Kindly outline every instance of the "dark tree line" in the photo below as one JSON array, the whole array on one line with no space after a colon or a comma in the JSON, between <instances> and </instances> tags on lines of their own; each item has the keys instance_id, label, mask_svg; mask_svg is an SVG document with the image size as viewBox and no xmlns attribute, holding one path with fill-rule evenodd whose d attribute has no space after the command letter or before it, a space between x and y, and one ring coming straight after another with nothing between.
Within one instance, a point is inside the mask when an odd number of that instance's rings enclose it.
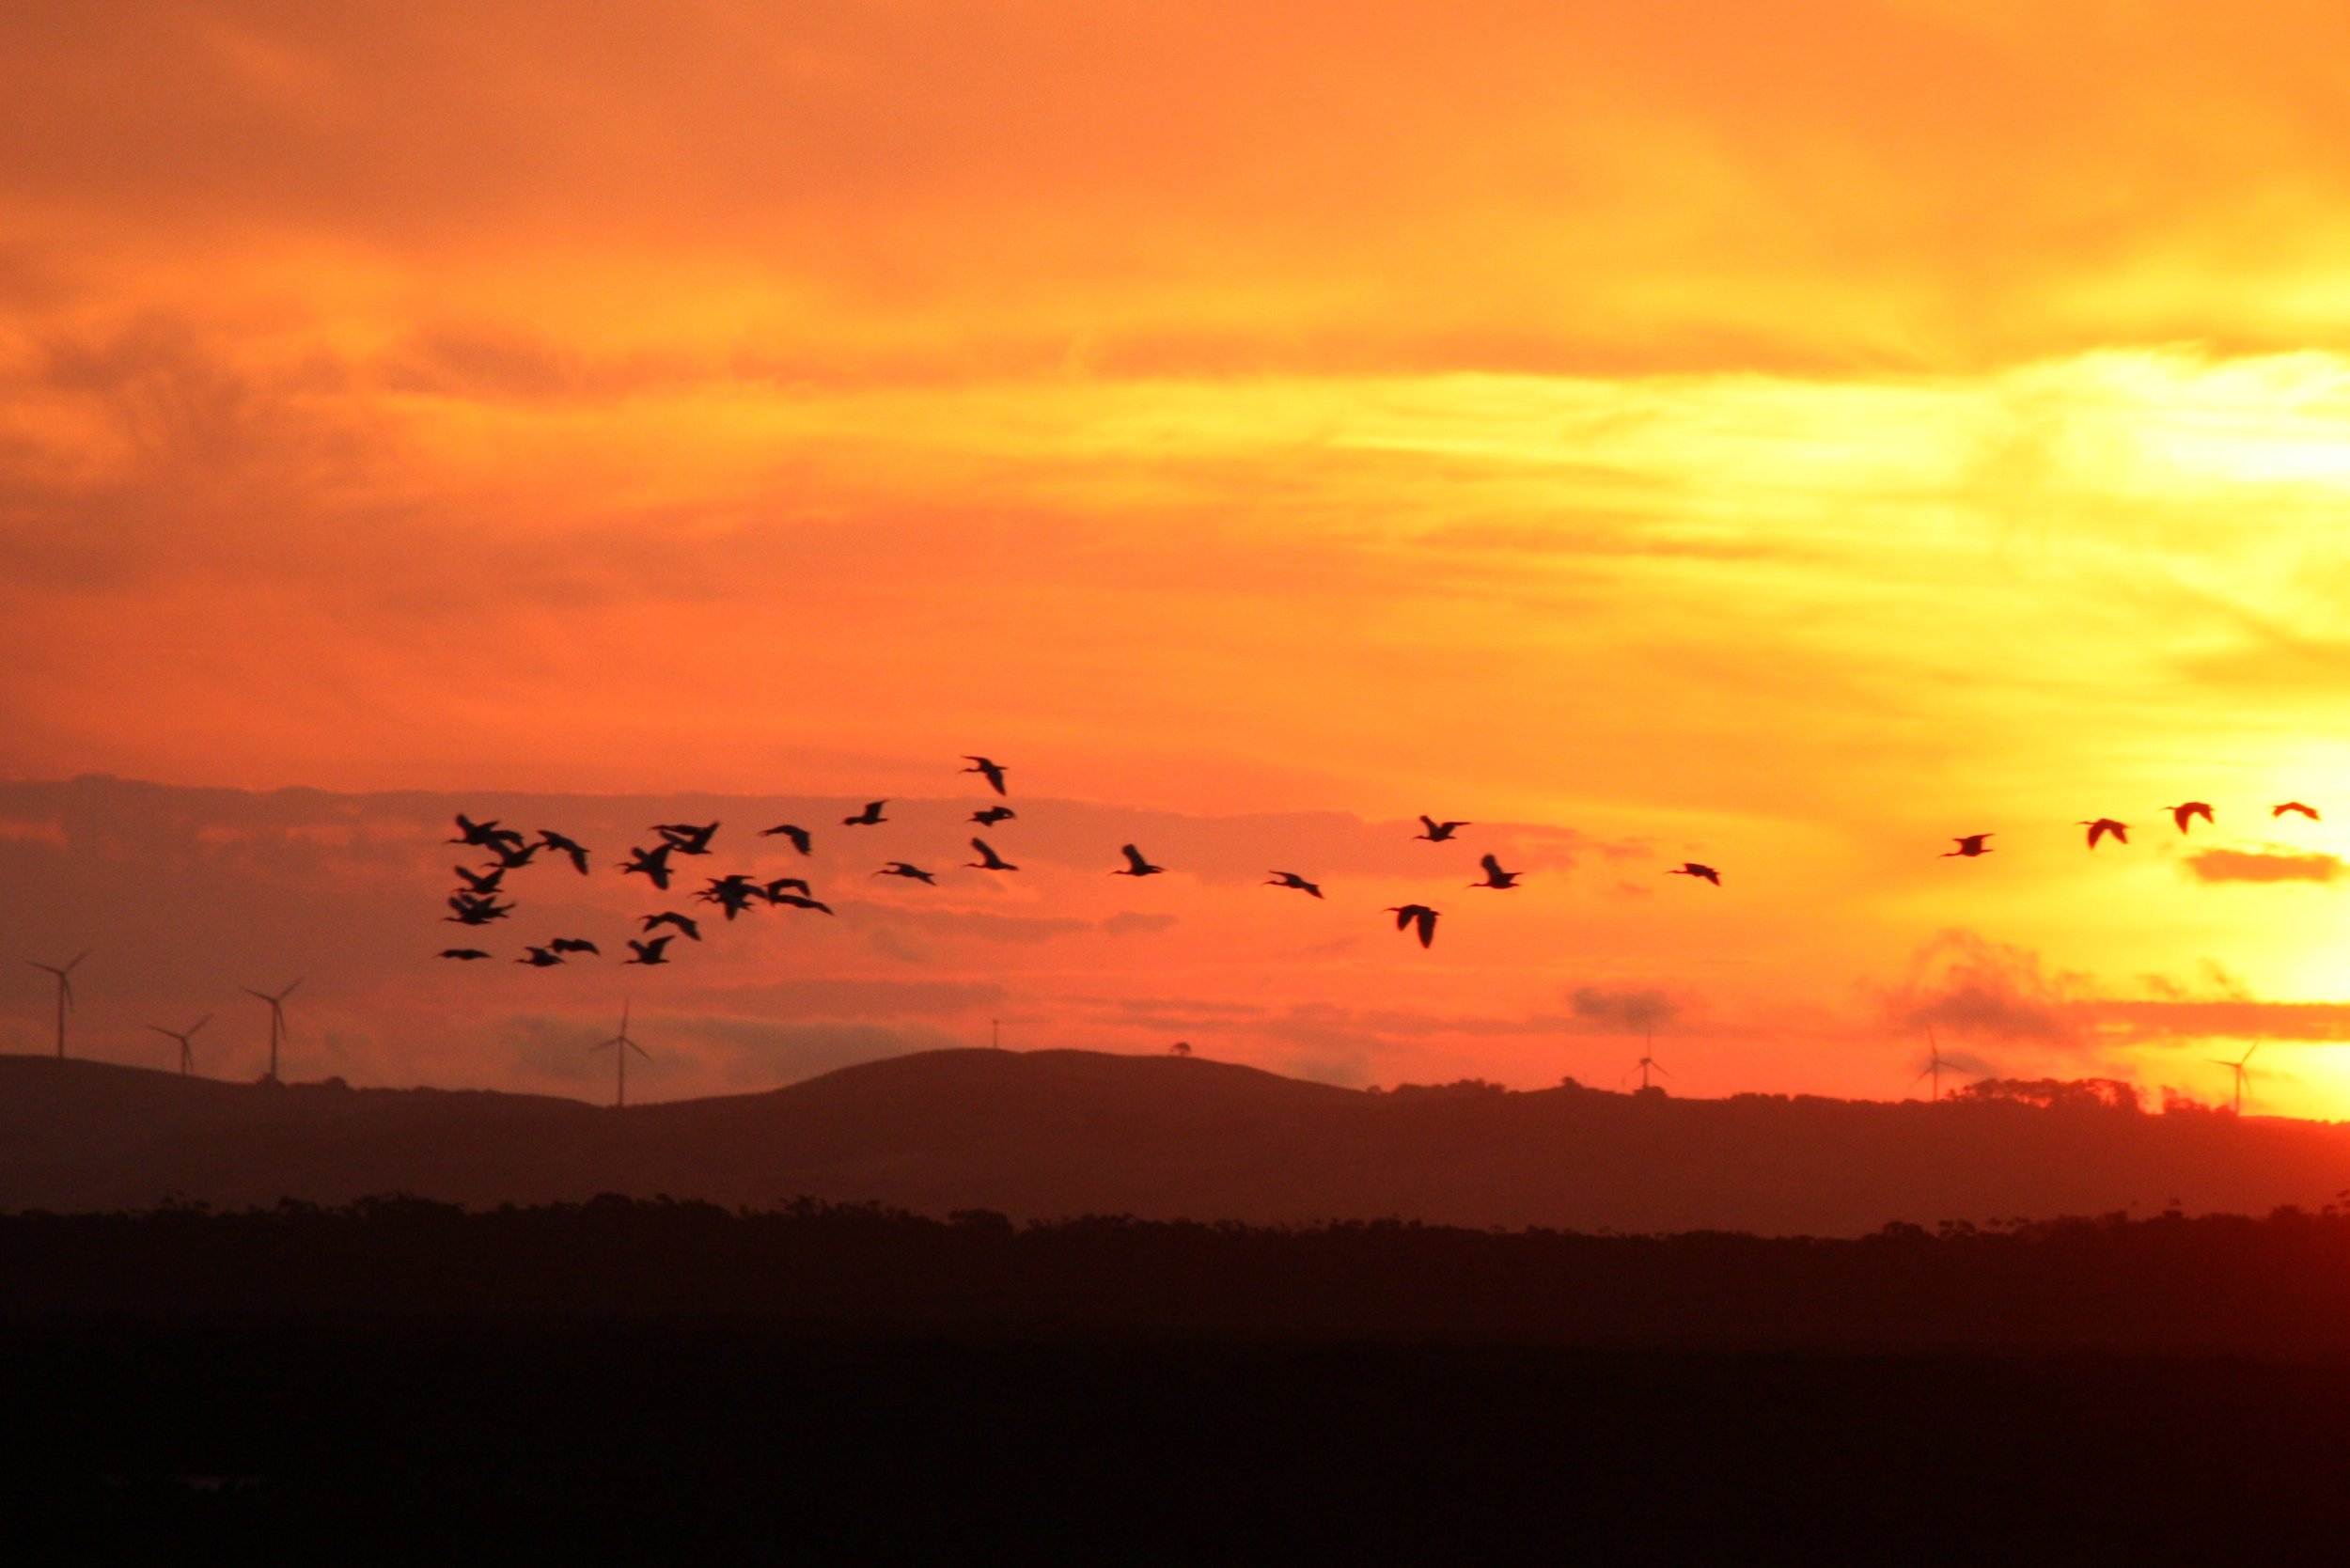
<instances>
[{"instance_id":1,"label":"dark tree line","mask_svg":"<svg viewBox=\"0 0 2350 1568\"><path fill-rule=\"evenodd\" d=\"M1862 1239L1772 1238L1716 1231L1656 1236L1483 1231L1393 1222L1274 1228L1095 1217L1022 1226L985 1211L935 1219L874 1206L802 1202L766 1212L606 1196L584 1204L476 1211L394 1196L331 1209L295 1203L227 1214L179 1206L134 1214L0 1215L0 1313L326 1313L751 1316L806 1325L1337 1338L1437 1338L1574 1343L1853 1345L1907 1348L2092 1347L2260 1352L2350 1350L2350 1214L2283 1209L2264 1217L2109 1216L1989 1227L1895 1225Z\"/></svg>"}]
</instances>

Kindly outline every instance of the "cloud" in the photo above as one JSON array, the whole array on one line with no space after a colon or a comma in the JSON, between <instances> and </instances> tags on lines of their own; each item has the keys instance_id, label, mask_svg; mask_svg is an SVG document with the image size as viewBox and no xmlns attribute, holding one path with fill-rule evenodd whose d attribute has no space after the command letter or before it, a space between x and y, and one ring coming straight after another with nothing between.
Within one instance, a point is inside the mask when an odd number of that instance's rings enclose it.
<instances>
[{"instance_id":1,"label":"cloud","mask_svg":"<svg viewBox=\"0 0 2350 1568\"><path fill-rule=\"evenodd\" d=\"M1981 1039L2055 1045L2072 1045L2081 1038L2081 1022L2074 1008L2081 983L2076 976L2045 974L2038 954L2026 949L1991 942L1971 932L1953 929L1940 932L1913 953L1904 981L1880 998L1888 1023L1904 1033L1933 1026Z\"/></svg>"},{"instance_id":2,"label":"cloud","mask_svg":"<svg viewBox=\"0 0 2350 1568\"><path fill-rule=\"evenodd\" d=\"M1391 4L1093 1L979 8L949 26L919 25L896 9L680 1L660 24L555 4L414 0L388 22L325 8L125 0L89 20L53 7L0 9L0 193L25 279L49 277L59 245L139 258L142 280L171 269L274 297L314 273L327 297L411 294L394 284L439 273L435 309L566 309L612 335L619 298L660 298L662 324L698 340L739 319L746 340L790 343L822 373L1096 370L1260 373L1268 366L1667 369L1969 361L2114 337L2309 340L2339 203L2324 61L2350 42L2338 7L2280 2L2254 33L2197 13L2146 27L2127 8L1663 0L1643 25L1610 8L1485 1ZM430 322L383 336L398 363L526 390L568 381L512 351L434 353ZM300 269L231 265L279 236L320 237ZM2248 255L2235 238L2254 227L2282 238Z\"/></svg>"},{"instance_id":3,"label":"cloud","mask_svg":"<svg viewBox=\"0 0 2350 1568\"><path fill-rule=\"evenodd\" d=\"M1575 988L1568 996L1573 1017L1593 1031L1631 1034L1651 1031L1668 1025L1680 1013L1679 1004L1659 988L1605 988L1586 985Z\"/></svg>"},{"instance_id":4,"label":"cloud","mask_svg":"<svg viewBox=\"0 0 2350 1568\"><path fill-rule=\"evenodd\" d=\"M2247 997L2202 1000L2153 1000L2109 999L2080 1004L2083 1015L2095 1023L2104 1037L2118 1042L2170 1043L2212 1039L2249 1040L2264 1039L2326 1042L2350 1040L2350 1003L2265 1001Z\"/></svg>"},{"instance_id":5,"label":"cloud","mask_svg":"<svg viewBox=\"0 0 2350 1568\"><path fill-rule=\"evenodd\" d=\"M2195 880L2205 883L2265 883L2293 882L2333 883L2342 875L2346 863L2331 854L2269 850L2250 851L2210 849L2189 855L2183 864Z\"/></svg>"},{"instance_id":6,"label":"cloud","mask_svg":"<svg viewBox=\"0 0 2350 1568\"><path fill-rule=\"evenodd\" d=\"M1179 922L1173 914L1121 911L1096 920L1073 917L1013 916L980 910L933 910L845 902L841 910L870 917L878 926L908 928L927 933L966 937L992 943L1035 945L1069 936L1097 933L1117 936L1164 933Z\"/></svg>"},{"instance_id":7,"label":"cloud","mask_svg":"<svg viewBox=\"0 0 2350 1568\"><path fill-rule=\"evenodd\" d=\"M1007 994L1001 985L976 981L918 981L818 978L776 980L759 984L713 988L705 993L709 1001L754 1017L774 1019L929 1016L950 1015L1001 1003Z\"/></svg>"}]
</instances>

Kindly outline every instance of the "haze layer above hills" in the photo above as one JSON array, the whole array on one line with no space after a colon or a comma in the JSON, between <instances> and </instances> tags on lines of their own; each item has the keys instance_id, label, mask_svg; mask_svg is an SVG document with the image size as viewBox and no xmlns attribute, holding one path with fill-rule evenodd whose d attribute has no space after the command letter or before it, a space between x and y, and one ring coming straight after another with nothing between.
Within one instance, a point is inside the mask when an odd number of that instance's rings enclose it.
<instances>
[{"instance_id":1,"label":"haze layer above hills","mask_svg":"<svg viewBox=\"0 0 2350 1568\"><path fill-rule=\"evenodd\" d=\"M501 1093L230 1084L87 1062L0 1057L0 1208L70 1211L149 1206L167 1199L231 1207L399 1193L470 1205L578 1200L604 1191L766 1206L798 1198L878 1202L930 1214L986 1208L1025 1219L1099 1214L1269 1223L1392 1216L1469 1226L1852 1234L1886 1224L2161 1209L2260 1213L2284 1203L2320 1206L2350 1184L2350 1130L2326 1123L2000 1103L1862 1103L1756 1096L1700 1102L1568 1089L1515 1093L1476 1087L1358 1092L1208 1060L953 1049L865 1064L770 1092L629 1107Z\"/></svg>"}]
</instances>

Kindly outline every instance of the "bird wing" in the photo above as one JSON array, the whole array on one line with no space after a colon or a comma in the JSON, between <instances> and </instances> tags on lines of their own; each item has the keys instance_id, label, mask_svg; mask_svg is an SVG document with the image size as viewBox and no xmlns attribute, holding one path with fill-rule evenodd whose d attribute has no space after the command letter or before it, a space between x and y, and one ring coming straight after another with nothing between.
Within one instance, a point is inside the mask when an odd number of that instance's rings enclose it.
<instances>
[{"instance_id":1,"label":"bird wing","mask_svg":"<svg viewBox=\"0 0 2350 1568\"><path fill-rule=\"evenodd\" d=\"M1488 853L1480 858L1480 864L1490 877L1498 877L1505 874L1495 854Z\"/></svg>"},{"instance_id":2,"label":"bird wing","mask_svg":"<svg viewBox=\"0 0 2350 1568\"><path fill-rule=\"evenodd\" d=\"M1136 845L1130 843L1121 846L1121 853L1128 862L1130 870L1138 873L1149 864Z\"/></svg>"}]
</instances>

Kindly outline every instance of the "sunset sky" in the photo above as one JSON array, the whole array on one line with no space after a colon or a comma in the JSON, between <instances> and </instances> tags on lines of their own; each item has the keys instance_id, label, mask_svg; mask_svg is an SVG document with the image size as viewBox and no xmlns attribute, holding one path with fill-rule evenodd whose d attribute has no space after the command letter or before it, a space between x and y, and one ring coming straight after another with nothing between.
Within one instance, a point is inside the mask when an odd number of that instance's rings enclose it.
<instances>
[{"instance_id":1,"label":"sunset sky","mask_svg":"<svg viewBox=\"0 0 2350 1568\"><path fill-rule=\"evenodd\" d=\"M2350 1117L2350 12L2282 0L2258 9L1959 0L1149 4L1103 0L722 4L30 4L0 11L0 959L92 956L75 1025L87 1054L169 1066L175 1047L143 1028L215 1011L208 1071L258 1072L258 987L303 974L296 1074L599 1092L589 1043L630 997L663 1095L764 1086L889 1050L977 1043L1198 1052L1342 1083L1620 1081L1651 1027L1676 1092L1904 1093L1926 1039L1981 1071L2122 1077L2224 1099L2223 1057L2259 1042L2256 1109ZM710 870L800 869L747 837L769 808L812 816L835 921L762 912L660 974L504 962L572 927L614 949L646 896L608 866L672 810L728 822ZM469 807L590 839L597 875L531 868L493 966L440 964L447 811ZM965 871L966 752L1005 760L1021 819L990 836L1021 874ZM16 964L0 1044L47 1049L46 978ZM1424 953L1380 911L1412 899L1447 912ZM1418 811L1475 822L1456 847L1409 842ZM1518 891L1468 890L1486 849L1528 872ZM828 826L873 795L909 803L884 830ZM936 889L871 880L896 856L942 870ZM1325 902L1254 885L1277 867L1323 880ZM2130 822L2134 842L2087 850L2076 821ZM1129 838L1170 873L1110 881ZM2194 798L2217 813L2183 839L2161 808ZM1663 872L1686 857L1721 867L1720 890ZM1946 860L1951 836L1989 831L1995 855Z\"/></svg>"}]
</instances>

